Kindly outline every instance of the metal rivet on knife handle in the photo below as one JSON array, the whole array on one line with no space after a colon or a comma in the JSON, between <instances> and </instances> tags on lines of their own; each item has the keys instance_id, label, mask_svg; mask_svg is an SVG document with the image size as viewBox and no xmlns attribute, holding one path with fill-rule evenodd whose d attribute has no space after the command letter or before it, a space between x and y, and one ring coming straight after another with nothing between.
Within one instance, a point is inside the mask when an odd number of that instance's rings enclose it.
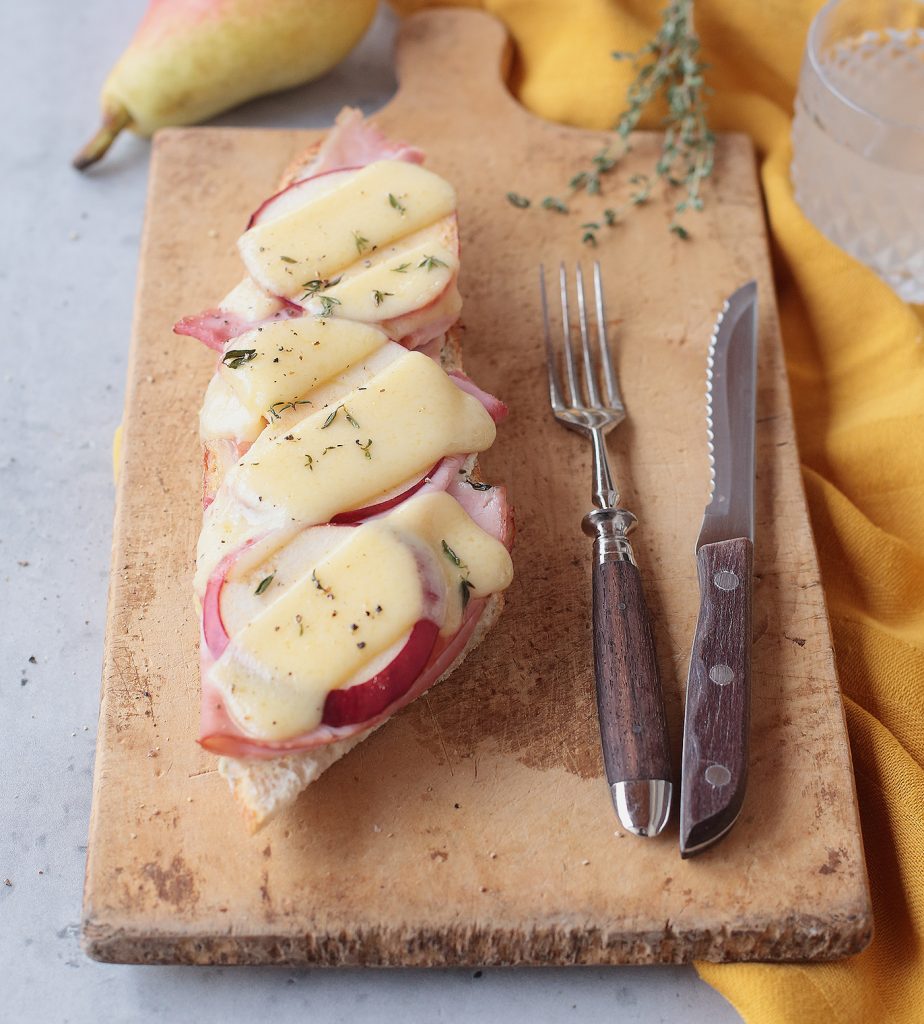
<instances>
[{"instance_id":1,"label":"metal rivet on knife handle","mask_svg":"<svg viewBox=\"0 0 924 1024\"><path fill-rule=\"evenodd\" d=\"M724 686L730 683L734 678L734 671L726 664L715 664L709 670L709 676L710 680L720 686Z\"/></svg>"},{"instance_id":2,"label":"metal rivet on knife handle","mask_svg":"<svg viewBox=\"0 0 924 1024\"><path fill-rule=\"evenodd\" d=\"M725 766L717 764L712 764L706 769L705 774L706 781L711 785L718 787L726 786L731 779L731 773Z\"/></svg>"},{"instance_id":3,"label":"metal rivet on knife handle","mask_svg":"<svg viewBox=\"0 0 924 1024\"><path fill-rule=\"evenodd\" d=\"M724 569L714 575L714 584L720 589L727 591L733 590L740 585L740 578L732 571Z\"/></svg>"}]
</instances>

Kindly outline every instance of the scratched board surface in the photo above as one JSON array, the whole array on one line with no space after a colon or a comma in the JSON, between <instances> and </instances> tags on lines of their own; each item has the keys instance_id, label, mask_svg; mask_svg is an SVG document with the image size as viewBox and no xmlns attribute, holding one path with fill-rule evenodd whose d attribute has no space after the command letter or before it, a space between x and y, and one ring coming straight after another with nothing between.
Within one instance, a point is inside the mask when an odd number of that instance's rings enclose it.
<instances>
[{"instance_id":1,"label":"scratched board surface","mask_svg":"<svg viewBox=\"0 0 924 1024\"><path fill-rule=\"evenodd\" d=\"M190 580L200 517L201 460L195 419L214 357L170 328L179 316L213 304L241 274L233 245L251 209L273 189L288 161L318 137L316 133L215 129L167 130L155 142L129 375L85 900L84 937L90 955L113 961L367 964L599 963L766 958L832 958L858 950L869 937L871 919L849 755L816 556L805 509L752 149L744 136L721 137L715 177L691 244L668 234L669 204L658 198L606 236L598 250L629 420L611 436L610 448L624 503L640 517L635 549L647 586L677 764L683 689L698 599L692 550L708 488L703 392L706 349L715 314L734 287L756 277L761 292L753 722L749 791L738 825L720 845L695 860L679 860L675 822L655 841L621 834L603 778L593 691L590 620L590 546L579 525L589 506L590 448L549 416L539 339L536 263L587 258L576 226L597 211L589 199L570 217L514 208L503 199L508 188L537 197L558 191L579 160L598 151L603 136L553 125L527 114L501 84L509 52L499 23L476 12L436 11L405 21L397 53L402 88L375 120L386 132L424 147L430 165L458 187L462 231L465 365L478 383L507 399L512 413L483 462L487 478L507 483L517 511L516 578L501 622L457 674L397 716L308 789L294 808L253 838L248 835L211 757L197 746L198 656ZM659 140L642 135L612 191L615 204L626 201L629 174L652 165Z\"/></svg>"}]
</instances>

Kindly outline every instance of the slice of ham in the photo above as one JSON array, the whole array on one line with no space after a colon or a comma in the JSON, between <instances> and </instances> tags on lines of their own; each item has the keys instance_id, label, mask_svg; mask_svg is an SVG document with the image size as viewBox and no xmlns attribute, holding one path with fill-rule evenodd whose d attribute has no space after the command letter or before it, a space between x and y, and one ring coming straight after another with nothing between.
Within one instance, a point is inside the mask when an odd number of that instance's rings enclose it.
<instances>
[{"instance_id":1,"label":"slice of ham","mask_svg":"<svg viewBox=\"0 0 924 1024\"><path fill-rule=\"evenodd\" d=\"M405 143L388 140L381 131L365 120L361 111L354 108L345 108L337 117L333 128L326 135L317 153L311 161L297 171L294 180L301 180L331 171L361 166L383 159L401 160L419 165L424 159L424 152Z\"/></svg>"},{"instance_id":2,"label":"slice of ham","mask_svg":"<svg viewBox=\"0 0 924 1024\"><path fill-rule=\"evenodd\" d=\"M174 333L195 338L216 351L221 351L229 341L253 329L275 320L296 318L305 315L305 311L287 300L278 299L279 310L272 316L254 321L248 320L234 313L218 308L183 318L176 323L173 329Z\"/></svg>"},{"instance_id":3,"label":"slice of ham","mask_svg":"<svg viewBox=\"0 0 924 1024\"><path fill-rule=\"evenodd\" d=\"M461 389L480 401L495 423L499 423L506 418L509 412L507 405L502 401L479 387L461 370L450 370L449 375Z\"/></svg>"}]
</instances>

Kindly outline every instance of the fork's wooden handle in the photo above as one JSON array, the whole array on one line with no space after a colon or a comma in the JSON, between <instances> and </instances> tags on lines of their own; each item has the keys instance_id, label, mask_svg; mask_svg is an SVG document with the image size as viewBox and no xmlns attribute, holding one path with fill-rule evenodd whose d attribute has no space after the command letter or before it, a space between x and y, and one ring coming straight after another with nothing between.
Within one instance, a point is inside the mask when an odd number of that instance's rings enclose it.
<instances>
[{"instance_id":1,"label":"fork's wooden handle","mask_svg":"<svg viewBox=\"0 0 924 1024\"><path fill-rule=\"evenodd\" d=\"M593 640L597 699L605 770L621 823L636 835L655 836L667 822L672 792L672 775L669 740L655 648L640 574L626 535L635 523L634 515L618 509L622 519L614 528L612 510L599 510L586 517L585 529L596 532L593 573Z\"/></svg>"}]
</instances>

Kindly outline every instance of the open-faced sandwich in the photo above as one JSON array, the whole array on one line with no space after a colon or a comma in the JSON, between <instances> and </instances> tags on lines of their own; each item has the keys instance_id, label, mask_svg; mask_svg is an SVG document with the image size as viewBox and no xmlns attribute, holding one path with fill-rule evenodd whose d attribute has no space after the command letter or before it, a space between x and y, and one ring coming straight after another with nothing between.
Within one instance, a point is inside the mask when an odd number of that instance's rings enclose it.
<instances>
[{"instance_id":1,"label":"open-faced sandwich","mask_svg":"<svg viewBox=\"0 0 924 1024\"><path fill-rule=\"evenodd\" d=\"M476 456L491 445L506 406L477 387L463 372L454 326L461 310L456 196L450 184L424 167L419 150L387 140L354 110L345 110L323 142L301 158L276 193L258 208L237 244L247 275L216 308L180 321L174 330L200 339L220 354L199 418L204 454L204 514L194 587L201 618L201 745L215 754L252 829L258 828L383 722L455 669L497 620L511 577L512 518L504 489L481 481Z\"/></svg>"}]
</instances>

